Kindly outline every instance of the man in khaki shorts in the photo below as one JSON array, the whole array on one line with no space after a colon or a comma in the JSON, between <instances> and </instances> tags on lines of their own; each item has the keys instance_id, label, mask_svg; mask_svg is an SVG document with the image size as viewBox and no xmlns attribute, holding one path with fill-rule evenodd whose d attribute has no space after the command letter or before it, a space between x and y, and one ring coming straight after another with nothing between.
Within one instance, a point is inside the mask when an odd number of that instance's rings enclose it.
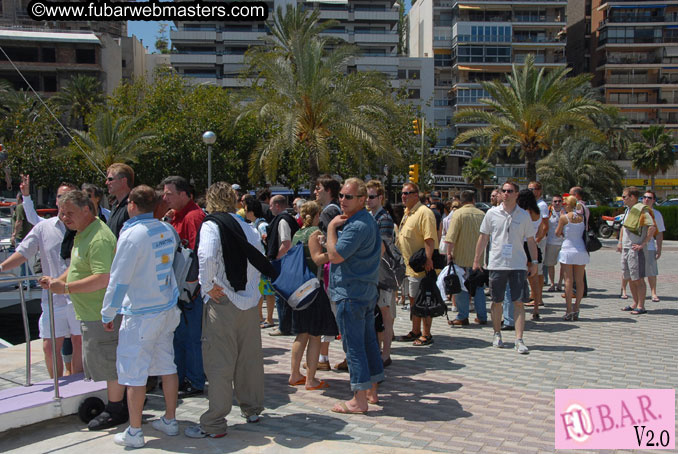
<instances>
[{"instance_id":1,"label":"man in khaki shorts","mask_svg":"<svg viewBox=\"0 0 678 454\"><path fill-rule=\"evenodd\" d=\"M113 332L106 332L101 322L101 310L116 247L116 237L106 225L98 218L93 203L86 193L79 191L70 191L62 196L60 206L60 216L62 221L68 228L77 232L75 237L71 254L71 262L67 270L59 277L42 277L41 282L42 288L49 288L54 294L68 294L73 304L76 316L81 325L83 345L83 365L86 378L107 382L108 400L105 410L88 424L89 430L99 430L116 426L128 420L128 413L123 401L125 387L119 384L116 369L116 352L120 322L120 317L116 317Z\"/></svg>"}]
</instances>

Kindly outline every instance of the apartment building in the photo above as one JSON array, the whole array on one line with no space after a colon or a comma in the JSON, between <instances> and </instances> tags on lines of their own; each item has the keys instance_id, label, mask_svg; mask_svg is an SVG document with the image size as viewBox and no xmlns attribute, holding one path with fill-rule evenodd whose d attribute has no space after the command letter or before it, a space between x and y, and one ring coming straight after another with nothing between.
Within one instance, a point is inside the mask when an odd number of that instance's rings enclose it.
<instances>
[{"instance_id":1,"label":"apartment building","mask_svg":"<svg viewBox=\"0 0 678 454\"><path fill-rule=\"evenodd\" d=\"M421 86L422 75L432 74L433 64L425 59L409 59L403 55L398 55L398 7L394 0L340 0L324 1L278 0L267 2L271 16L277 7L286 8L287 4L296 4L305 9L319 9L321 21L336 20L339 24L326 30L323 35L339 38L358 47L360 55L348 64L346 71L361 71L374 70L386 74L394 88L406 88L411 102L423 105L424 111L433 112L423 104L432 97L432 86ZM244 54L252 46L262 45L262 39L270 32L264 22L200 22L176 21L170 33L172 47L171 64L179 73L197 83L207 83L226 88L241 88L250 82L240 77L244 66Z\"/></svg>"},{"instance_id":2,"label":"apartment building","mask_svg":"<svg viewBox=\"0 0 678 454\"><path fill-rule=\"evenodd\" d=\"M629 121L631 128L641 130L653 124L664 124L678 140L678 2L670 1L663 2L616 0L592 0L591 20L593 29L591 43L592 68L595 72L594 84L600 87L606 103L616 105Z\"/></svg>"},{"instance_id":3,"label":"apartment building","mask_svg":"<svg viewBox=\"0 0 678 454\"><path fill-rule=\"evenodd\" d=\"M433 100L434 110L434 124L442 129L435 148L448 154L446 174L458 175L471 153L463 146L458 149L450 149L452 144L460 131L480 124L454 124L453 115L461 109L481 105L479 100L489 95L481 88L480 82L502 79L511 71L513 63L523 63L528 54L534 54L537 66L548 67L566 66L565 52L566 0L417 0L409 14L409 56L434 58ZM463 185L461 179L452 187L460 189ZM450 179L440 178L443 182Z\"/></svg>"}]
</instances>

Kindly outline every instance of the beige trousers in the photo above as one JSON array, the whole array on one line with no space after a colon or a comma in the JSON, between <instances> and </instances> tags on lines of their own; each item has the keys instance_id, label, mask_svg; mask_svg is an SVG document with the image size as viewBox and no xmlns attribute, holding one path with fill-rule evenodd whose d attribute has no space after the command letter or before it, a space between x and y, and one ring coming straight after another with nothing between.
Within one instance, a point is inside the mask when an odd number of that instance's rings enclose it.
<instances>
[{"instance_id":1,"label":"beige trousers","mask_svg":"<svg viewBox=\"0 0 678 454\"><path fill-rule=\"evenodd\" d=\"M203 338L202 345L204 368L208 383L208 410L200 417L200 424L203 431L212 434L221 434L227 431L226 417L231 411L234 391L242 413L245 417L261 413L263 409L264 385L264 370L258 310L256 304L253 308L243 311L234 306L226 296L217 302L209 298L204 307L202 331Z\"/></svg>"}]
</instances>

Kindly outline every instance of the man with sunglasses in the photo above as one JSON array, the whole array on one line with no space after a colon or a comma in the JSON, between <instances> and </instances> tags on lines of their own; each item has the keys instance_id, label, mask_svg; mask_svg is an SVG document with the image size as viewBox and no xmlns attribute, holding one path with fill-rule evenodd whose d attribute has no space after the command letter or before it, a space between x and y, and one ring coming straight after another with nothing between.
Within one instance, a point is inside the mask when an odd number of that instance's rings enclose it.
<instances>
[{"instance_id":1,"label":"man with sunglasses","mask_svg":"<svg viewBox=\"0 0 678 454\"><path fill-rule=\"evenodd\" d=\"M473 265L474 270L481 268L483 255L488 242L492 242L488 263L490 291L492 302L491 314L494 331L493 346L500 348L504 347L501 335L501 327L502 305L507 284L510 288L511 296L514 305L516 341L515 348L521 355L529 352L523 340L525 313L523 304L527 299L527 285L526 278L535 275L537 271L537 247L534 236L535 229L528 213L517 205L519 186L514 182L505 182L502 187L502 204L487 211L480 228L480 236L477 243ZM535 259L526 267L527 259L523 246L526 239L530 255Z\"/></svg>"},{"instance_id":2,"label":"man with sunglasses","mask_svg":"<svg viewBox=\"0 0 678 454\"><path fill-rule=\"evenodd\" d=\"M378 225L381 237L388 247L393 246L394 240L394 221L384 208L384 187L381 181L377 180L371 180L366 184L367 190L367 194L366 207L374 217ZM381 313L383 322L383 332L378 333L379 340L379 344L383 346L382 353L382 357L385 367L389 366L392 362L390 355L393 333L393 326L396 313L395 296L395 288L387 288L379 284L379 298L377 304ZM382 261L379 266L382 268L387 267L386 263Z\"/></svg>"},{"instance_id":3,"label":"man with sunglasses","mask_svg":"<svg viewBox=\"0 0 678 454\"><path fill-rule=\"evenodd\" d=\"M116 202L112 208L110 216L107 223L108 226L117 238L125 222L129 219L129 215L127 211L128 196L134 184L134 172L131 167L123 163L114 163L108 167L107 171L106 184L109 193L116 198Z\"/></svg>"},{"instance_id":4,"label":"man with sunglasses","mask_svg":"<svg viewBox=\"0 0 678 454\"><path fill-rule=\"evenodd\" d=\"M657 281L658 269L657 262L661 255L663 240L663 232L666 230L662 214L658 210L653 207L656 200L656 194L649 190L644 192L643 205L647 206L653 216L657 229L655 237L651 238L646 251L646 274L651 292L651 298L653 302L659 302L660 300L657 294Z\"/></svg>"},{"instance_id":5,"label":"man with sunglasses","mask_svg":"<svg viewBox=\"0 0 678 454\"><path fill-rule=\"evenodd\" d=\"M365 209L367 190L364 182L356 178L349 178L345 182L339 194L340 204L343 214L332 219L327 228L327 253L331 264L330 273L330 296L337 306L337 324L342 335L342 342L349 368L351 390L355 393L351 400L339 403L332 408L333 413L366 413L369 403L378 404L377 385L384 377L384 368L375 332L374 313L378 295L377 284L381 250L381 238L376 221Z\"/></svg>"},{"instance_id":6,"label":"man with sunglasses","mask_svg":"<svg viewBox=\"0 0 678 454\"><path fill-rule=\"evenodd\" d=\"M401 252L406 265L406 278L403 284L404 289L409 297L410 307L414 306L414 301L419 289L419 285L426 273L434 269L432 257L438 243L436 221L434 214L431 209L422 204L419 199L419 188L415 183L409 182L403 185L401 196L405 211L398 233L397 245ZM408 334L397 338L398 342L412 342L416 346L430 345L434 342L431 333L432 317L420 318L411 313L412 329ZM409 258L423 247L426 254L425 272L416 273L409 265Z\"/></svg>"}]
</instances>

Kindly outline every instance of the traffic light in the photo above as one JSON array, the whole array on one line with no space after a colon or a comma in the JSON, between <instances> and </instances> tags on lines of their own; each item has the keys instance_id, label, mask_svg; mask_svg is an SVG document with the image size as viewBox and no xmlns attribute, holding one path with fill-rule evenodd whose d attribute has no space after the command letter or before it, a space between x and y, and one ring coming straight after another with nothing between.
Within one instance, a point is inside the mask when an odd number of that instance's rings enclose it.
<instances>
[{"instance_id":1,"label":"traffic light","mask_svg":"<svg viewBox=\"0 0 678 454\"><path fill-rule=\"evenodd\" d=\"M420 120L418 119L416 119L412 121L413 127L413 133L416 135L420 135L421 131L420 124Z\"/></svg>"},{"instance_id":2,"label":"traffic light","mask_svg":"<svg viewBox=\"0 0 678 454\"><path fill-rule=\"evenodd\" d=\"M409 181L413 182L414 183L418 183L419 181L419 165L417 164L413 164L409 165L409 174L408 172L409 177Z\"/></svg>"}]
</instances>

